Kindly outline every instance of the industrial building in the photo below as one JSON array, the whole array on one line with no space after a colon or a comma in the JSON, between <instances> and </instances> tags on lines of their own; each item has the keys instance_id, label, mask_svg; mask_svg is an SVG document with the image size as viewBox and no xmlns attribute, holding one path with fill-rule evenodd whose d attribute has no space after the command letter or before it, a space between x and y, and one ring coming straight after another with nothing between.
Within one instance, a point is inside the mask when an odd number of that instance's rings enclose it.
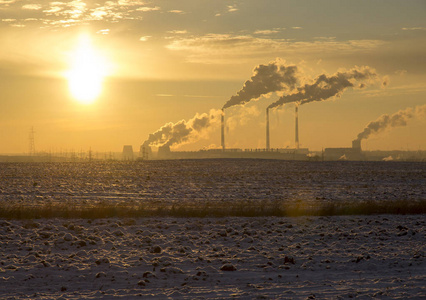
<instances>
[{"instance_id":1,"label":"industrial building","mask_svg":"<svg viewBox=\"0 0 426 300\"><path fill-rule=\"evenodd\" d=\"M222 108L221 119L221 144L220 148L195 151L171 151L169 146L160 146L157 153L153 153L150 146L147 144L142 145L140 149L140 154L138 159L142 160L155 159L203 159L226 158L244 158L293 160L310 161L316 161L320 160L331 161L343 160L352 161L362 161L371 160L378 161L383 160L387 161L392 160L401 160L422 161L426 161L426 151L420 151L415 152L411 151L362 151L361 146L361 141L359 139L352 141L352 147L334 148L326 148L320 152L312 152L307 148L300 148L299 139L298 113L299 108L296 104L295 109L295 137L294 148L271 148L269 118L269 108L266 109L266 139L265 148L250 149L230 148L226 148L225 141L225 112Z\"/></svg>"},{"instance_id":2,"label":"industrial building","mask_svg":"<svg viewBox=\"0 0 426 300\"><path fill-rule=\"evenodd\" d=\"M324 153L324 159L327 160L365 160L365 157L361 149L361 142L358 140L354 140L352 143L352 147L350 148L325 148Z\"/></svg>"},{"instance_id":3,"label":"industrial building","mask_svg":"<svg viewBox=\"0 0 426 300\"><path fill-rule=\"evenodd\" d=\"M122 160L126 161L130 161L134 160L134 158L133 147L130 145L124 145L123 147L122 156Z\"/></svg>"}]
</instances>

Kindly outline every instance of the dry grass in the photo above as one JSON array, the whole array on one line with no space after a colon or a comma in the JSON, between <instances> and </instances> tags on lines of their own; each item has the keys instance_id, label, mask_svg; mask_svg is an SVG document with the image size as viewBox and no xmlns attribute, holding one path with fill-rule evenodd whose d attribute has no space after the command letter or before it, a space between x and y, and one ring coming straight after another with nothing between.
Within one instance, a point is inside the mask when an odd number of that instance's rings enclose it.
<instances>
[{"instance_id":1,"label":"dry grass","mask_svg":"<svg viewBox=\"0 0 426 300\"><path fill-rule=\"evenodd\" d=\"M224 202L205 202L201 204L190 203L169 205L158 203L141 203L134 205L100 203L92 205L86 205L74 206L69 204L48 204L36 206L0 203L0 218L9 219L68 218L79 218L90 219L120 217L126 218L151 217L219 217L237 216L244 217L275 216L281 217L288 216L318 216L351 215L398 214L426 214L426 200L414 201L386 201L378 202L374 201L327 203L306 203L302 202L286 203L282 201L253 203L245 201L238 201L234 203Z\"/></svg>"}]
</instances>

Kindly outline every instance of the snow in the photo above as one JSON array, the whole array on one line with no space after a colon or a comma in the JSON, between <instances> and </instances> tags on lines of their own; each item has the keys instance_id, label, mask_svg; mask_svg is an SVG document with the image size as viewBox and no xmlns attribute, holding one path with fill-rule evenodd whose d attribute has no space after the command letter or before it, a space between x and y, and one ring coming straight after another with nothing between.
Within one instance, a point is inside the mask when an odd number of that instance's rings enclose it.
<instances>
[{"instance_id":1,"label":"snow","mask_svg":"<svg viewBox=\"0 0 426 300\"><path fill-rule=\"evenodd\" d=\"M227 202L242 201L274 201L278 200L293 201L301 200L305 202L314 201L385 201L426 199L425 181L426 163L392 162L308 162L269 160L231 160L198 160L154 161L122 163L118 162L74 163L0 163L0 201L11 202L34 206L49 203L69 203L74 206L90 203L135 203L147 201L167 204L179 202L191 202L199 204L206 200Z\"/></svg>"},{"instance_id":2,"label":"snow","mask_svg":"<svg viewBox=\"0 0 426 300\"><path fill-rule=\"evenodd\" d=\"M0 220L1 251L0 256L0 298L17 298L36 297L41 299L62 298L67 299L111 297L176 298L273 298L304 299L313 295L318 298L391 298L418 299L426 295L426 281L425 244L426 222L423 216L380 215L376 216L353 216L274 218L161 218L81 220L77 219Z\"/></svg>"},{"instance_id":3,"label":"snow","mask_svg":"<svg viewBox=\"0 0 426 300\"><path fill-rule=\"evenodd\" d=\"M353 216L305 217L270 217L174 218L170 217L67 219L0 219L0 299L38 298L43 299L119 298L176 299L234 298L243 299L337 299L341 298L420 299L426 297L426 220L424 215L357 215ZM282 200L325 201L390 201L399 200L424 201L426 197L425 184L426 165L422 163L369 162L321 162L317 163L251 160L204 160L200 161L165 161L134 163L68 163L0 164L0 202L29 207L47 205L51 203L68 203L75 206L101 202L120 203L156 201L162 203L185 202L199 204L205 201L226 203L239 200L266 201Z\"/></svg>"}]
</instances>

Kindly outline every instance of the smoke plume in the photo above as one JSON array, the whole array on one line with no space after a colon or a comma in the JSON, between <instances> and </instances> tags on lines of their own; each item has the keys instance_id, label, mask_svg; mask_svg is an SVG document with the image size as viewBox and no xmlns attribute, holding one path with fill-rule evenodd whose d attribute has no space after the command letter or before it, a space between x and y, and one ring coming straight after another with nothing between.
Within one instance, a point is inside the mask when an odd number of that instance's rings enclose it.
<instances>
[{"instance_id":1,"label":"smoke plume","mask_svg":"<svg viewBox=\"0 0 426 300\"><path fill-rule=\"evenodd\" d=\"M244 83L244 87L233 96L224 104L223 109L225 109L237 105L242 105L254 99L256 99L263 95L274 92L284 90L289 90L293 89L298 81L298 77L297 75L298 71L297 66L284 66L282 61L277 60L266 65L260 65L255 68L252 77Z\"/></svg>"},{"instance_id":2,"label":"smoke plume","mask_svg":"<svg viewBox=\"0 0 426 300\"><path fill-rule=\"evenodd\" d=\"M368 123L362 132L358 134L356 141L360 141L363 139L367 139L371 134L375 134L383 131L389 128L396 127L406 126L409 119L416 118L420 119L425 118L426 114L426 105L422 105L414 108L414 109L410 107L404 110L401 110L391 115L384 114L374 121Z\"/></svg>"},{"instance_id":3,"label":"smoke plume","mask_svg":"<svg viewBox=\"0 0 426 300\"><path fill-rule=\"evenodd\" d=\"M304 104L315 101L323 101L333 97L340 97L344 90L350 87L355 87L357 82L360 83L356 86L359 88L365 88L365 82L369 82L373 81L378 77L374 70L367 66L360 68L356 67L344 72L338 72L330 77L325 74L322 74L317 77L312 84L306 84L298 88L297 87L297 92L292 94L283 96L275 102L271 104L268 108L274 108L283 105L287 103L296 102L300 104Z\"/></svg>"},{"instance_id":4,"label":"smoke plume","mask_svg":"<svg viewBox=\"0 0 426 300\"><path fill-rule=\"evenodd\" d=\"M160 129L155 132L150 134L148 138L143 144L143 146L156 146L160 147L168 148L173 145L191 141L192 139L202 135L203 132L213 124L217 122L221 114L221 110L214 110L212 109L209 113L197 114L191 119L187 121L183 120L175 123L170 122L163 125Z\"/></svg>"}]
</instances>

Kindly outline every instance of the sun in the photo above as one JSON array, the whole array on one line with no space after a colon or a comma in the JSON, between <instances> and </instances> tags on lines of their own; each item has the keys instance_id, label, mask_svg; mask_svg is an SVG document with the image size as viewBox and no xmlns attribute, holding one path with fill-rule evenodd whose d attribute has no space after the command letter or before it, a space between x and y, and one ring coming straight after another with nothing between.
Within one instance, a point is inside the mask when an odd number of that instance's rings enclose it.
<instances>
[{"instance_id":1,"label":"sun","mask_svg":"<svg viewBox=\"0 0 426 300\"><path fill-rule=\"evenodd\" d=\"M95 50L88 35L81 35L79 38L78 45L71 54L70 60L71 62L71 67L66 73L69 87L71 94L78 102L85 104L92 104L100 94L102 90L102 86L104 78L106 75L106 63L102 56Z\"/></svg>"}]
</instances>

